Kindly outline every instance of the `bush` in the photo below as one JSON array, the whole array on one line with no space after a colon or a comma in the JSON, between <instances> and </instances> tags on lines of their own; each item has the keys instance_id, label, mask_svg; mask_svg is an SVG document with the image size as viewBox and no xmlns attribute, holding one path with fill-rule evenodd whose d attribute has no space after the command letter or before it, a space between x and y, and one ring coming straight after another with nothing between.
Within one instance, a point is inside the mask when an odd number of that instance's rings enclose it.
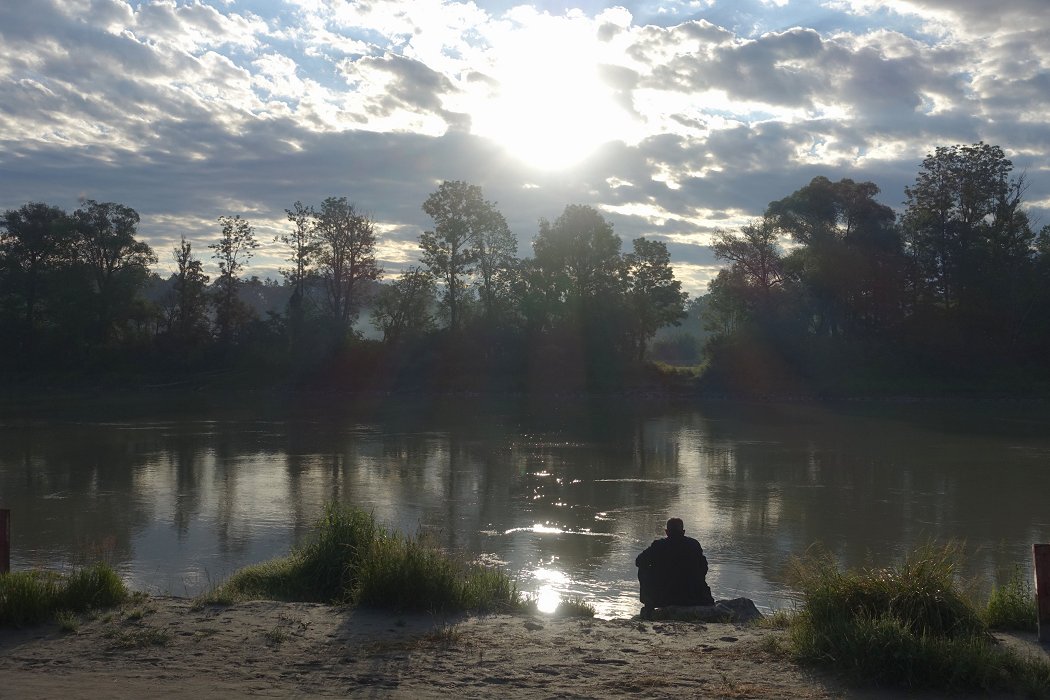
<instances>
[{"instance_id":1,"label":"bush","mask_svg":"<svg viewBox=\"0 0 1050 700\"><path fill-rule=\"evenodd\" d=\"M519 595L506 573L461 561L420 539L407 537L379 526L373 516L358 509L329 505L319 520L310 540L287 557L248 567L237 572L224 584L203 598L204 602L230 603L239 600L266 598L281 600L346 603L401 610L464 610L487 611L513 608L519 606Z\"/></svg>"},{"instance_id":2,"label":"bush","mask_svg":"<svg viewBox=\"0 0 1050 700\"><path fill-rule=\"evenodd\" d=\"M1037 659L1021 657L1007 649L997 647L975 608L959 590L955 578L960 551L954 545L938 549L929 545L911 554L894 568L841 571L828 553L818 553L796 562L792 573L804 603L791 625L790 638L792 653L800 661L826 665L857 680L869 683L953 691L992 690L1001 689L1047 695L1050 691L1050 665Z\"/></svg>"},{"instance_id":3,"label":"bush","mask_svg":"<svg viewBox=\"0 0 1050 700\"><path fill-rule=\"evenodd\" d=\"M56 572L36 571L14 572L0 575L0 625L14 625L36 624L52 619L57 619L62 613L80 613L91 609L112 607L121 603L128 598L128 591L124 583L112 569L104 564L98 564L63 575Z\"/></svg>"}]
</instances>

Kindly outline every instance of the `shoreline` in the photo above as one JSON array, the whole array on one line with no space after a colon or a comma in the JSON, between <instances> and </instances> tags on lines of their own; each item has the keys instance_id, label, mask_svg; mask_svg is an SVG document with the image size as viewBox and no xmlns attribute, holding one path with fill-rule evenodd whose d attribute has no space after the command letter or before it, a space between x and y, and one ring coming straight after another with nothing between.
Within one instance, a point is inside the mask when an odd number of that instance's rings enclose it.
<instances>
[{"instance_id":1,"label":"shoreline","mask_svg":"<svg viewBox=\"0 0 1050 700\"><path fill-rule=\"evenodd\" d=\"M0 676L4 678L2 696L43 698L222 697L272 696L465 697L686 697L699 696L767 698L894 697L852 691L834 679L800 668L768 651L770 642L783 632L767 628L718 623L560 618L522 615L448 616L391 613L314 604L261 601L195 608L191 599L158 596L142 598L112 611L81 617L75 631L63 632L57 622L24 629L0 629Z\"/></svg>"},{"instance_id":2,"label":"shoreline","mask_svg":"<svg viewBox=\"0 0 1050 700\"><path fill-rule=\"evenodd\" d=\"M0 696L46 698L319 697L350 696L406 698L499 698L602 697L851 698L882 700L916 696L908 690L855 688L828 674L799 666L773 650L785 631L764 626L627 619L554 618L525 614L447 615L406 614L305 603L258 601L225 606L195 606L193 600L168 596L139 596L119 608L79 618L74 631L62 631L58 622L20 629L0 628ZM1050 649L1021 639L1020 646L1045 655ZM948 698L956 695L921 693L922 698Z\"/></svg>"}]
</instances>

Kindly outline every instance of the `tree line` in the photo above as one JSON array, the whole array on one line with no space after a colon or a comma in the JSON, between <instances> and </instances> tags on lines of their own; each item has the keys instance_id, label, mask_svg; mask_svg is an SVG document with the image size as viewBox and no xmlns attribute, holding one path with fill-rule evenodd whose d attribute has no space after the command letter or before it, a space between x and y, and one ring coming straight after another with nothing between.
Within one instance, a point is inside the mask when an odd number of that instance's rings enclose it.
<instances>
[{"instance_id":1,"label":"tree line","mask_svg":"<svg viewBox=\"0 0 1050 700\"><path fill-rule=\"evenodd\" d=\"M150 271L158 255L137 237L138 213L123 204L86 201L72 214L44 203L29 203L0 216L0 355L7 370L150 368L169 373L240 367L325 387L566 391L616 386L644 374L646 358L669 358L707 363L700 387L729 391L868 390L896 380L903 392L927 379L1001 382L1045 378L1050 338L1050 225L1037 232L1024 206L1025 181L999 147L983 143L939 147L923 161L900 214L878 201L875 183L818 177L788 196L770 203L761 219L715 235L712 250L725 263L704 295L687 304L664 243L638 237L627 252L609 222L593 207L569 204L555 220L540 219L530 258L518 258L518 242L500 211L475 184L446 180L421 205L434 224L418 238L420 263L384 282L376 257L377 223L345 197L328 197L315 206L296 202L287 211L287 229L275 239L287 252L280 283L247 276L258 242L252 223L236 215L219 217L216 238L207 248L220 273L212 281L192 245L184 238L169 252L175 271L165 280ZM685 332L669 336L667 327L688 322Z\"/></svg>"},{"instance_id":2,"label":"tree line","mask_svg":"<svg viewBox=\"0 0 1050 700\"><path fill-rule=\"evenodd\" d=\"M238 215L218 217L218 237L208 247L220 274L212 281L191 243L183 237L170 252L175 271L166 280L149 270L159 259L149 245L138 239L139 214L123 204L87 200L72 214L45 203L31 202L0 216L0 350L8 367L22 370L162 368L165 373L235 367L285 371L306 381L368 387L529 389L537 384L570 390L608 382L640 365L648 342L660 327L681 321L686 297L674 276L665 244L639 237L627 253L610 223L590 206L569 205L556 220L541 219L530 259L517 257L518 242L496 205L476 185L446 180L421 205L434 224L419 237L420 262L384 285L376 257L377 223L345 197L327 197L316 207L297 202L286 211L288 227L276 240L287 252L282 284L245 277L259 242L252 224ZM277 291L286 299L263 317L250 302L252 295L271 295ZM363 311L382 340L367 340L361 332Z\"/></svg>"},{"instance_id":3,"label":"tree line","mask_svg":"<svg viewBox=\"0 0 1050 700\"><path fill-rule=\"evenodd\" d=\"M981 143L939 147L923 161L913 185L906 189L902 215L875 200L880 190L874 183L818 177L787 197L770 203L762 217L735 231L720 231L712 249L727 264L711 283L703 311L708 331L715 335L708 343L712 383L739 388L768 376L793 378L798 384L842 383L868 372L871 378L933 378L943 382L1045 378L1050 347L1050 225L1036 232L1023 205L1025 174L1016 175L1001 147Z\"/></svg>"}]
</instances>

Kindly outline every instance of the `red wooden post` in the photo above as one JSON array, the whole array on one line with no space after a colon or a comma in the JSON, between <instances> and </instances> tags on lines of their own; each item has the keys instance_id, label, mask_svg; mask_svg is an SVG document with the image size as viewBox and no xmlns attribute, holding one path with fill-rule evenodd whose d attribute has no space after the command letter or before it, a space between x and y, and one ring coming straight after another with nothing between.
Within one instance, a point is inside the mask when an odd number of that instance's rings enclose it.
<instances>
[{"instance_id":1,"label":"red wooden post","mask_svg":"<svg viewBox=\"0 0 1050 700\"><path fill-rule=\"evenodd\" d=\"M10 509L0 509L0 574L8 573L10 570Z\"/></svg>"},{"instance_id":2,"label":"red wooden post","mask_svg":"<svg viewBox=\"0 0 1050 700\"><path fill-rule=\"evenodd\" d=\"M1033 544L1033 550L1036 592L1036 600L1038 623L1038 638L1040 642L1050 642L1050 544Z\"/></svg>"}]
</instances>

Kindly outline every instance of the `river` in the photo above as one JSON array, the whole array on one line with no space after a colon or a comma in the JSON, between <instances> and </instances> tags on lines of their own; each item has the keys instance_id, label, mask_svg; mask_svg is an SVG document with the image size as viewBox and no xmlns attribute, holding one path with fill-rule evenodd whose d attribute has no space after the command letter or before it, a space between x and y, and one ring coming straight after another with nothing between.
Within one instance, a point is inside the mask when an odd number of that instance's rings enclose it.
<instances>
[{"instance_id":1,"label":"river","mask_svg":"<svg viewBox=\"0 0 1050 700\"><path fill-rule=\"evenodd\" d=\"M504 568L547 609L563 596L583 597L604 617L636 614L639 607L633 559L675 514L704 546L712 568L708 580L717 598L748 596L765 609L791 605L789 562L819 542L847 565L887 564L923 542L961 541L965 546L964 574L982 586L1006 577L1018 566L1030 572L1031 543L1050 541L1050 412L1044 404L915 402L819 404L712 402L672 405L620 398L556 403L538 400L407 399L360 402L318 395L285 402L264 398L218 404L190 396L173 400L71 405L0 413L0 507L12 510L12 568L65 567L102 559L112 564L136 590L192 596L220 582L241 566L284 554L304 537L328 500L352 504L374 512L379 520L402 531L425 534L444 547Z\"/></svg>"}]
</instances>

